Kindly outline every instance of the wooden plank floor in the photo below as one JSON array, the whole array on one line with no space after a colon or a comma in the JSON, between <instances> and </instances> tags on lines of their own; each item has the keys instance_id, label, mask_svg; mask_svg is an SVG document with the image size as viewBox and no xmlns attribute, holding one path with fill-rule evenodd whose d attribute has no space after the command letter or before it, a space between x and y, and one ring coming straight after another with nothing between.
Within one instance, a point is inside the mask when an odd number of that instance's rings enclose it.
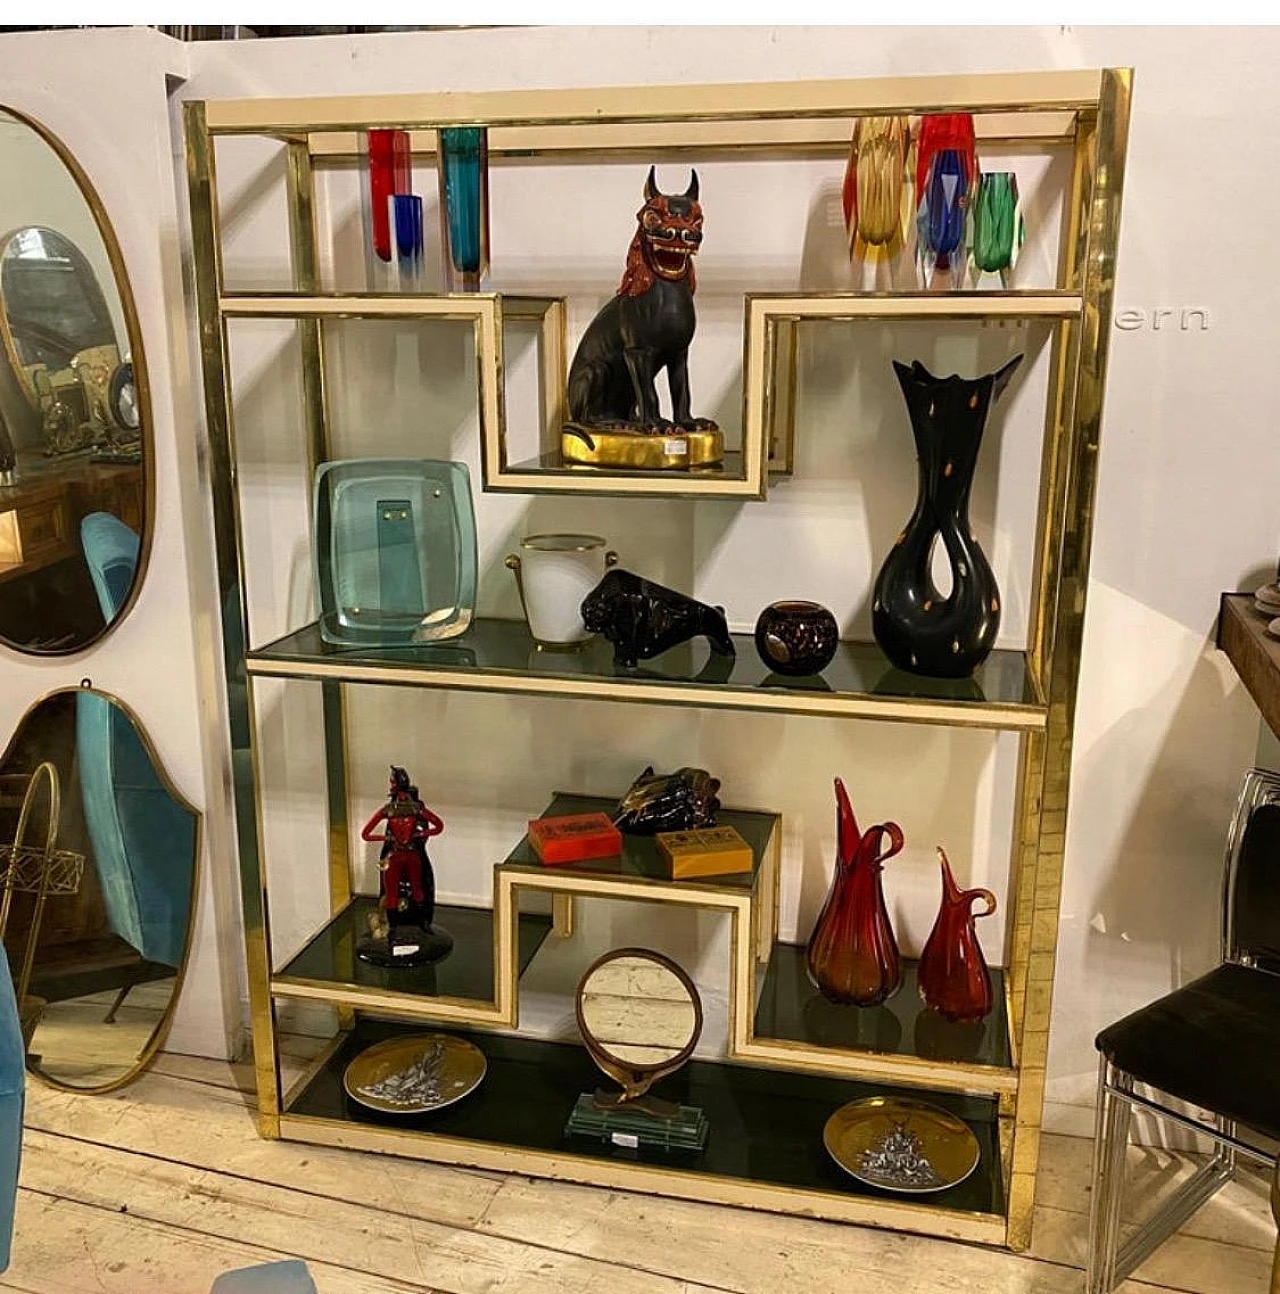
<instances>
[{"instance_id":1,"label":"wooden plank floor","mask_svg":"<svg viewBox=\"0 0 1280 1294\"><path fill-rule=\"evenodd\" d=\"M32 1294L206 1294L216 1275L230 1269L291 1256L307 1259L321 1294L559 1294L595 1290L621 1294L1078 1294L1082 1287L1090 1143L1074 1138L1046 1137L1033 1254L1023 1256L913 1236L259 1139L247 1108L248 1068L164 1054L147 1076L118 1095L80 1098L31 1083L12 1264L0 1287ZM1254 1176L1229 1187L1122 1287L1125 1294L1265 1294L1274 1239L1264 1184ZM1166 1184L1186 1166L1164 1153L1133 1151L1132 1178L1146 1191ZM301 1065L312 1044L293 1038L289 1050Z\"/></svg>"}]
</instances>

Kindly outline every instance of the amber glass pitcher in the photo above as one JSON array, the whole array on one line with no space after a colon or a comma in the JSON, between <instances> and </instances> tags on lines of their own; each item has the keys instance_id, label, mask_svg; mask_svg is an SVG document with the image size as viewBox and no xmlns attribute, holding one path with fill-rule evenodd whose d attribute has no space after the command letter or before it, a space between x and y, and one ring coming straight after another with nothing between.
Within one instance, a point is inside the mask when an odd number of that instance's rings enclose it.
<instances>
[{"instance_id":1,"label":"amber glass pitcher","mask_svg":"<svg viewBox=\"0 0 1280 1294\"><path fill-rule=\"evenodd\" d=\"M942 876L942 897L940 909L920 959L918 970L918 983L921 996L928 1006L953 1022L977 1022L992 1010L993 994L991 979L975 930L976 917L993 915L997 906L996 896L987 888L961 890L955 882L946 853L938 847ZM973 907L976 899L984 900L985 910L975 913Z\"/></svg>"},{"instance_id":2,"label":"amber glass pitcher","mask_svg":"<svg viewBox=\"0 0 1280 1294\"><path fill-rule=\"evenodd\" d=\"M903 849L903 832L895 822L873 826L861 835L843 781L836 779L838 842L836 866L832 884L807 946L808 976L825 997L837 1003L870 1006L881 1003L900 987L901 969L898 948L884 900L881 877L883 863Z\"/></svg>"}]
</instances>

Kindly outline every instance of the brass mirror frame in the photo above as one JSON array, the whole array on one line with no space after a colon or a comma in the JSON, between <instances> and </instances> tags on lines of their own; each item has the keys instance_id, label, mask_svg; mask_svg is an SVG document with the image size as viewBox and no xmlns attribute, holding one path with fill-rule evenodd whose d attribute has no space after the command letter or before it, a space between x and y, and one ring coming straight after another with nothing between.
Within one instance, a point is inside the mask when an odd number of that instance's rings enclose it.
<instances>
[{"instance_id":1,"label":"brass mirror frame","mask_svg":"<svg viewBox=\"0 0 1280 1294\"><path fill-rule=\"evenodd\" d=\"M701 1035L703 1024L703 1009L700 995L693 981L684 968L670 958L654 950L636 947L625 947L608 952L592 963L582 975L575 996L575 1017L584 1046L596 1065L624 1089L617 1104L626 1104L643 1098L653 1084L683 1067L692 1056ZM650 961L672 972L688 993L694 1010L694 1021L689 1041L675 1056L652 1064L625 1064L605 1049L587 1027L583 1003L586 986L596 971L607 964L629 957Z\"/></svg>"},{"instance_id":2,"label":"brass mirror frame","mask_svg":"<svg viewBox=\"0 0 1280 1294\"><path fill-rule=\"evenodd\" d=\"M87 650L104 640L132 611L147 575L156 519L156 490L155 433L150 384L141 324L124 257L113 226L97 190L71 151L53 131L22 111L0 101L0 111L31 129L54 153L69 172L89 208L104 244L125 322L127 347L121 349L122 361L127 353L133 362L135 387L140 417L140 436L143 459L143 520L137 566L127 598L116 615L87 640L70 647L36 650L17 644L0 634L0 645L26 656L37 658L70 657Z\"/></svg>"},{"instance_id":3,"label":"brass mirror frame","mask_svg":"<svg viewBox=\"0 0 1280 1294\"><path fill-rule=\"evenodd\" d=\"M57 687L42 695L24 712L0 755L0 770L10 760L20 734L42 705L56 697L66 695L77 696L86 692L98 696L119 709L133 726L164 789L181 809L193 817L191 902L181 961L176 971L170 1000L135 1064L118 1078L96 1086L70 1084L24 1064L25 1071L53 1089L80 1095L102 1095L118 1090L137 1080L151 1064L169 1033L190 963L199 909L199 897L202 878L203 815L175 786L147 730L134 710L113 693L94 687L87 677L76 687Z\"/></svg>"}]
</instances>

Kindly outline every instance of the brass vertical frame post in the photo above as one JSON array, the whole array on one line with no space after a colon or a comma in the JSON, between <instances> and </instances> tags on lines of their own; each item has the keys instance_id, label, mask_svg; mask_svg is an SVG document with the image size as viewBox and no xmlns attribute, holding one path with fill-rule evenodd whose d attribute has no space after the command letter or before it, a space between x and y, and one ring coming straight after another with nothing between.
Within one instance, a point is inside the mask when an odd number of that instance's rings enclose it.
<instances>
[{"instance_id":1,"label":"brass vertical frame post","mask_svg":"<svg viewBox=\"0 0 1280 1294\"><path fill-rule=\"evenodd\" d=\"M797 369L800 320L780 318L771 322L767 361L772 378L769 385L770 403L765 415L767 471L790 476L794 470L797 390L799 379Z\"/></svg>"},{"instance_id":2,"label":"brass vertical frame post","mask_svg":"<svg viewBox=\"0 0 1280 1294\"><path fill-rule=\"evenodd\" d=\"M342 683L326 680L321 683L325 758L331 914L335 915L349 904L352 892L350 842L348 823L347 741ZM313 294L321 291L316 213L315 179L308 139L304 136L285 145L292 279L295 292ZM322 317L312 316L296 320L300 345L309 484L314 478L317 467L331 458L324 324ZM350 1028L355 1019L349 1006L338 1008L342 1028Z\"/></svg>"},{"instance_id":3,"label":"brass vertical frame post","mask_svg":"<svg viewBox=\"0 0 1280 1294\"><path fill-rule=\"evenodd\" d=\"M208 440L218 594L221 609L235 809L258 1110L258 1129L263 1137L278 1138L281 1107L280 1069L270 985L270 936L258 789L261 784L252 677L247 674L244 650L248 643L247 595L242 564L243 536L235 473L235 453L227 333L218 306L224 283L215 153L203 101L183 105L200 350ZM235 660L224 650L227 643L240 645ZM235 685L239 674L244 674L243 691Z\"/></svg>"},{"instance_id":4,"label":"brass vertical frame post","mask_svg":"<svg viewBox=\"0 0 1280 1294\"><path fill-rule=\"evenodd\" d=\"M1029 672L1046 701L1048 669L1056 628L1062 528L1064 521L1070 430L1074 414L1081 331L1078 317L1059 321L1054 334L1041 466L1027 654ZM1015 831L1007 907L1011 915L1006 931L1006 961L1011 1035L1017 1056L1027 1010L1028 979L1037 878L1045 751L1042 733L1024 735L1020 743L1014 823ZM1072 161L1072 180L1058 260L1058 285L1079 293L1084 274L1096 128L1096 109L1076 114ZM1030 1010L1033 1020L1044 1019L1043 984L1037 986Z\"/></svg>"},{"instance_id":5,"label":"brass vertical frame post","mask_svg":"<svg viewBox=\"0 0 1280 1294\"><path fill-rule=\"evenodd\" d=\"M1127 68L1102 71L1096 130L1083 132L1081 147L1088 148L1092 163L1080 237L1083 241L1082 305L1074 389L1061 464L1062 523L1056 551L1057 579L1046 581L1054 603L1045 622L1051 633L1038 641L1046 651L1041 682L1048 707L1047 727L1041 739L1043 757L1038 838L1033 873L1020 877L1019 911L1030 902L1025 988L1021 999L1020 1072L1008 1193L1008 1246L1024 1250L1030 1242L1047 1060L1075 714L1082 648L1102 412L1130 110L1131 74ZM1024 776L1034 774L1034 760L1025 761Z\"/></svg>"}]
</instances>

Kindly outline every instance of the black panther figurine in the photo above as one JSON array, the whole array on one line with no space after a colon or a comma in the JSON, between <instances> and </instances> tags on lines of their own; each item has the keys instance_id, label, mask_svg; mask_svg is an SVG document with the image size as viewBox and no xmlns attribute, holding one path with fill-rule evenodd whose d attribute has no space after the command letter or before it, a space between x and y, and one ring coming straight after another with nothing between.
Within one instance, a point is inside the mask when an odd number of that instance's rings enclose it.
<instances>
[{"instance_id":1,"label":"black panther figurine","mask_svg":"<svg viewBox=\"0 0 1280 1294\"><path fill-rule=\"evenodd\" d=\"M714 654L731 657L736 655L722 608L712 607L622 569L612 569L581 604L581 615L587 630L601 634L614 645L614 665L634 668L640 659L649 659L697 635L706 635Z\"/></svg>"},{"instance_id":2,"label":"black panther figurine","mask_svg":"<svg viewBox=\"0 0 1280 1294\"><path fill-rule=\"evenodd\" d=\"M637 214L638 227L628 252L625 271L616 295L598 313L582 337L568 375L568 433L594 445L593 430L667 435L718 430L712 421L691 417L687 351L695 333L695 274L692 260L702 241L703 222L696 171L682 196L659 193L653 166L644 187L645 204ZM672 404L672 421L661 418L656 382L658 372L666 368Z\"/></svg>"},{"instance_id":3,"label":"black panther figurine","mask_svg":"<svg viewBox=\"0 0 1280 1294\"><path fill-rule=\"evenodd\" d=\"M623 832L635 835L651 835L668 831L686 831L715 825L721 804L717 796L721 783L704 769L685 767L666 775L657 775L650 764L631 786L618 805L613 818L614 824Z\"/></svg>"}]
</instances>

